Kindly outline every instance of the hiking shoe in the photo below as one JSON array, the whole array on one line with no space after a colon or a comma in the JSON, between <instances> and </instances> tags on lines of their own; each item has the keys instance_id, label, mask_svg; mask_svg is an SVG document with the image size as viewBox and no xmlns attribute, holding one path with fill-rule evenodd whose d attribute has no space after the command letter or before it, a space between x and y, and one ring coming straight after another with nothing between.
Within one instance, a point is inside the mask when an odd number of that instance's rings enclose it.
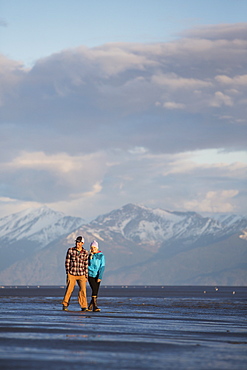
<instances>
[{"instance_id":1,"label":"hiking shoe","mask_svg":"<svg viewBox=\"0 0 247 370\"><path fill-rule=\"evenodd\" d=\"M100 308L96 307L92 310L95 312L100 312L102 310Z\"/></svg>"},{"instance_id":2,"label":"hiking shoe","mask_svg":"<svg viewBox=\"0 0 247 370\"><path fill-rule=\"evenodd\" d=\"M62 310L64 311L68 311L68 306L64 306L64 304Z\"/></svg>"}]
</instances>

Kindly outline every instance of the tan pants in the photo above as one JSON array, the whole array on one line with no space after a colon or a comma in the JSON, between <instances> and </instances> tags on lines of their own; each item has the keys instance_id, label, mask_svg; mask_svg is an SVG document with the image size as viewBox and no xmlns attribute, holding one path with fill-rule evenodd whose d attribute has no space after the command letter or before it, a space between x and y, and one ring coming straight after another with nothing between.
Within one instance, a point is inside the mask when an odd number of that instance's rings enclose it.
<instances>
[{"instance_id":1,"label":"tan pants","mask_svg":"<svg viewBox=\"0 0 247 370\"><path fill-rule=\"evenodd\" d=\"M67 285L64 297L62 304L67 307L69 305L70 299L74 289L76 283L76 281L79 287L78 298L79 305L83 308L87 308L86 286L87 279L84 275L80 276L76 276L69 274L67 276Z\"/></svg>"}]
</instances>

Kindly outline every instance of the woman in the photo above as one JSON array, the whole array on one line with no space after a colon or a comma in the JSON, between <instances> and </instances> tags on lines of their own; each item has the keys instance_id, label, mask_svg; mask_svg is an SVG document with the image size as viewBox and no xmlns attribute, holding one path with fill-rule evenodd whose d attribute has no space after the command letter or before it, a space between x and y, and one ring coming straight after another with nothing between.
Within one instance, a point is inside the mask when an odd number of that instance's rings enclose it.
<instances>
[{"instance_id":1,"label":"woman","mask_svg":"<svg viewBox=\"0 0 247 370\"><path fill-rule=\"evenodd\" d=\"M97 298L100 285L105 267L105 258L102 252L98 250L98 245L97 241L94 240L90 245L90 252L88 262L88 278L89 284L92 290L92 298L88 308L89 311L100 311L100 310L97 305Z\"/></svg>"}]
</instances>

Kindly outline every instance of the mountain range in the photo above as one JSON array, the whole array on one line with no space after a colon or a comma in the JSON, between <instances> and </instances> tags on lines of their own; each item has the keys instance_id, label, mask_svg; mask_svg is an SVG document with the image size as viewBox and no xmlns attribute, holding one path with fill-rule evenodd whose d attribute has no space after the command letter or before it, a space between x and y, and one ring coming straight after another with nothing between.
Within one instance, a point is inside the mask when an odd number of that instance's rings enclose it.
<instances>
[{"instance_id":1,"label":"mountain range","mask_svg":"<svg viewBox=\"0 0 247 370\"><path fill-rule=\"evenodd\" d=\"M175 212L158 209L153 209L140 205L128 204L120 208L99 216L91 222L86 224L82 218L68 216L45 207L37 209L31 209L15 214L0 219L0 285L65 285L64 261L67 249L74 244L76 236L83 235L85 239L85 248L89 249L90 242L95 239L106 258L106 268L102 284L107 285L247 285L247 217L231 214L213 214L204 216L194 212Z\"/></svg>"},{"instance_id":2,"label":"mountain range","mask_svg":"<svg viewBox=\"0 0 247 370\"><path fill-rule=\"evenodd\" d=\"M62 237L67 235L82 225L84 222L83 218L67 216L62 213L54 211L45 206L40 208L31 208L5 217L0 219L0 271L1 271L16 262L31 256L45 247L54 243Z\"/></svg>"}]
</instances>

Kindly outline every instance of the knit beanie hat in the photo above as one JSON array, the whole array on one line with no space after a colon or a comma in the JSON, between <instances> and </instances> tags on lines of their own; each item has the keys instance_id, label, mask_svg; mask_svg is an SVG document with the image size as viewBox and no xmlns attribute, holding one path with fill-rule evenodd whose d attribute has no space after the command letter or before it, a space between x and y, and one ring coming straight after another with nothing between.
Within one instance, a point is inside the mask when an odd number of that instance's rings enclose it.
<instances>
[{"instance_id":1,"label":"knit beanie hat","mask_svg":"<svg viewBox=\"0 0 247 370\"><path fill-rule=\"evenodd\" d=\"M90 247L96 247L98 250L98 245L97 241L94 240L90 245Z\"/></svg>"}]
</instances>

